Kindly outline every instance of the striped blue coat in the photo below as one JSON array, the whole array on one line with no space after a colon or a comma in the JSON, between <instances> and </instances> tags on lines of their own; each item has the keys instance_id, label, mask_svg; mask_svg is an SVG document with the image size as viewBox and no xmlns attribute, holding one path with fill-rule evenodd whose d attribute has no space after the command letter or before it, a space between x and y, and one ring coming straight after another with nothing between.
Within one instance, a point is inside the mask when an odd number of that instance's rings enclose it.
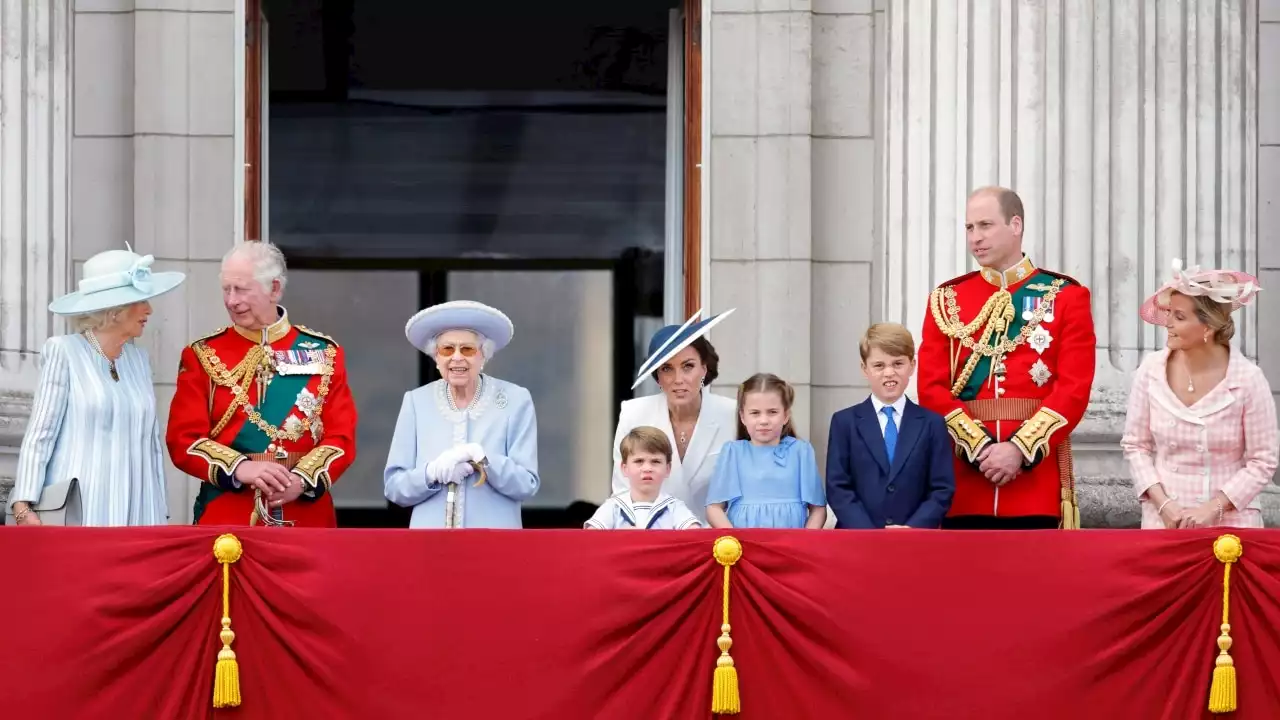
<instances>
[{"instance_id":1,"label":"striped blue coat","mask_svg":"<svg viewBox=\"0 0 1280 720\"><path fill-rule=\"evenodd\" d=\"M83 524L90 526L129 526L166 524L168 519L162 442L160 436L150 362L146 351L128 342L116 362L119 381L112 380L107 361L94 350L84 336L77 334L49 338L42 349L42 367L29 424L22 444L10 504L21 501L38 502L45 486L71 478L78 478L83 508Z\"/></svg>"}]
</instances>

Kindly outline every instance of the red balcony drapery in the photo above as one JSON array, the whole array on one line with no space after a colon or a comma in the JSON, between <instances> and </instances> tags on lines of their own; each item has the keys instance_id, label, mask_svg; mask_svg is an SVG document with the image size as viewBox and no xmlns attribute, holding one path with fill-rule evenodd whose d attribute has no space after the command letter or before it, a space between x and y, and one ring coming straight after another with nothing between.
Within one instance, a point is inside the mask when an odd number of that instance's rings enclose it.
<instances>
[{"instance_id":1,"label":"red balcony drapery","mask_svg":"<svg viewBox=\"0 0 1280 720\"><path fill-rule=\"evenodd\" d=\"M143 529L0 528L0 554L7 566L0 611L7 622L0 661L6 708L26 718L709 718L721 614L722 569L711 555L718 532L465 531L236 529L244 554L231 568L230 607L243 701L237 709L213 710L212 690L221 614L221 569L211 552L218 529L178 527ZM1223 566L1212 554L1216 531L949 532L933 531L827 532L735 530L744 550L731 579L732 653L741 683L742 719L840 717L911 719L1205 718L1221 615ZM1280 662L1280 532L1238 530L1245 552L1231 574L1231 622L1239 689L1237 718L1275 718L1280 701L1274 670Z\"/></svg>"}]
</instances>

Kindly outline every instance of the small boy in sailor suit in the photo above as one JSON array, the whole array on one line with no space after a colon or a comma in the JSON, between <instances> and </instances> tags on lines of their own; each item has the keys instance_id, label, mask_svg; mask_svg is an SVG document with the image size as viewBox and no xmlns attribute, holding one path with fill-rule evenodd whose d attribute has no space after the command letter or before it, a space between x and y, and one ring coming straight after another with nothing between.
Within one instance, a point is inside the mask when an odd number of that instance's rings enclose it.
<instances>
[{"instance_id":1,"label":"small boy in sailor suit","mask_svg":"<svg viewBox=\"0 0 1280 720\"><path fill-rule=\"evenodd\" d=\"M671 470L672 447L665 433L657 428L648 426L639 426L630 431L620 442L621 471L629 481L629 488L621 491L606 500L583 526L587 529L686 529L703 526L683 502L668 494L661 492L661 487Z\"/></svg>"}]
</instances>

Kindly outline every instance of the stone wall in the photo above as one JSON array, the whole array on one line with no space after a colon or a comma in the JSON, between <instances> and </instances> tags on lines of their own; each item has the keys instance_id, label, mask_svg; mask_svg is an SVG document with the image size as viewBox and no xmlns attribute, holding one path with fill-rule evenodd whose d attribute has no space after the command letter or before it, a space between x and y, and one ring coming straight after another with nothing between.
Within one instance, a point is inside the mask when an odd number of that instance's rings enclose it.
<instances>
[{"instance_id":1,"label":"stone wall","mask_svg":"<svg viewBox=\"0 0 1280 720\"><path fill-rule=\"evenodd\" d=\"M137 252L156 256L156 271L179 270L189 275L183 287L155 301L148 332L140 342L151 354L160 420L165 421L181 350L190 335L226 325L217 278L218 260L234 242L237 212L233 131L235 124L235 0L27 0L17 3L20 14L3 18L5 47L25 48L11 60L21 64L24 82L19 88L4 83L3 242L0 247L5 312L0 317L4 342L0 357L0 493L6 496L38 374L37 359L45 337L65 332L63 324L49 315L46 305L80 275L80 263L98 252L130 243ZM189 522L196 484L166 462L171 519L176 523ZM24 150L27 162L10 162Z\"/></svg>"}]
</instances>

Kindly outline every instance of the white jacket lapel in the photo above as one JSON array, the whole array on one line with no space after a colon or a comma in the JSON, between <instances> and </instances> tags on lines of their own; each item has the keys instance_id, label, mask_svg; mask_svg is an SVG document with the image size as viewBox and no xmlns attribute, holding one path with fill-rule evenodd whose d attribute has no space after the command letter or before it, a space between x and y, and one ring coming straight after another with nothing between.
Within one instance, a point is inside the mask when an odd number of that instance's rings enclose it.
<instances>
[{"instance_id":1,"label":"white jacket lapel","mask_svg":"<svg viewBox=\"0 0 1280 720\"><path fill-rule=\"evenodd\" d=\"M724 431L716 417L708 409L707 397L708 391L704 391L703 410L700 414L682 463L682 471L685 478L689 479L697 476L711 449L715 446L716 440L720 433Z\"/></svg>"}]
</instances>

